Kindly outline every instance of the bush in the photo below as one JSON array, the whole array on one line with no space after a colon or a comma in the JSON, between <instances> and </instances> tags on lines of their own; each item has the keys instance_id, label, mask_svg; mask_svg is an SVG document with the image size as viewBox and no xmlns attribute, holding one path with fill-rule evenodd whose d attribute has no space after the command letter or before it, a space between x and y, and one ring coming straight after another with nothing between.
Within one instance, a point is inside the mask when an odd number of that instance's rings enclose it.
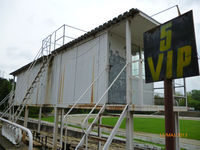
<instances>
[{"instance_id":1,"label":"bush","mask_svg":"<svg viewBox=\"0 0 200 150\"><path fill-rule=\"evenodd\" d=\"M200 112L200 101L196 100L190 99L188 101L188 106L190 107L194 107L196 109L194 110L199 110Z\"/></svg>"},{"instance_id":2,"label":"bush","mask_svg":"<svg viewBox=\"0 0 200 150\"><path fill-rule=\"evenodd\" d=\"M10 92L12 88L11 80L7 80L7 79L0 78L0 101L4 99ZM5 104L4 102L4 104L0 106L0 110L5 110L3 109L7 106L7 102L8 102L7 100Z\"/></svg>"}]
</instances>

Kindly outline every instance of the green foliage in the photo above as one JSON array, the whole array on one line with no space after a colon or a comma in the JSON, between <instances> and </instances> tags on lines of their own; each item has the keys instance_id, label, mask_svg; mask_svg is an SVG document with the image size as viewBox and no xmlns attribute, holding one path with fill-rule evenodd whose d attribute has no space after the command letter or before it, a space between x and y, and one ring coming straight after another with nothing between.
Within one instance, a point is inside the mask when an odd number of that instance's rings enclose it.
<instances>
[{"instance_id":1,"label":"green foliage","mask_svg":"<svg viewBox=\"0 0 200 150\"><path fill-rule=\"evenodd\" d=\"M197 110L200 110L200 101L191 99L189 100L188 101L188 106L190 107L194 107L196 111Z\"/></svg>"},{"instance_id":2,"label":"green foliage","mask_svg":"<svg viewBox=\"0 0 200 150\"><path fill-rule=\"evenodd\" d=\"M54 108L52 107L43 107L42 110L42 114L46 116L47 115L52 112Z\"/></svg>"},{"instance_id":3,"label":"green foliage","mask_svg":"<svg viewBox=\"0 0 200 150\"><path fill-rule=\"evenodd\" d=\"M194 107L196 109L194 110L199 110L200 112L200 90L192 90L192 91L187 93L188 102L188 106L190 107Z\"/></svg>"},{"instance_id":4,"label":"green foliage","mask_svg":"<svg viewBox=\"0 0 200 150\"><path fill-rule=\"evenodd\" d=\"M0 101L4 99L10 92L12 88L11 80L3 79L5 78L0 78ZM6 107L7 103L3 104L0 108L0 110L2 110Z\"/></svg>"},{"instance_id":5,"label":"green foliage","mask_svg":"<svg viewBox=\"0 0 200 150\"><path fill-rule=\"evenodd\" d=\"M189 92L189 95L191 95L191 98L194 100L200 101L200 90L191 90L193 91Z\"/></svg>"}]
</instances>

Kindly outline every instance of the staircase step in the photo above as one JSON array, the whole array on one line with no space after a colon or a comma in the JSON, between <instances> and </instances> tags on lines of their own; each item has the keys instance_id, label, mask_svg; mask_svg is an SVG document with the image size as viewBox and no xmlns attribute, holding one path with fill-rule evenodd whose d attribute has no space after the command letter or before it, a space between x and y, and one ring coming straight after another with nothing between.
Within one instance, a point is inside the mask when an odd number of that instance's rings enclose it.
<instances>
[{"instance_id":1,"label":"staircase step","mask_svg":"<svg viewBox=\"0 0 200 150\"><path fill-rule=\"evenodd\" d=\"M108 140L105 138L100 137L92 135L89 135L88 138L93 140L105 142Z\"/></svg>"},{"instance_id":2,"label":"staircase step","mask_svg":"<svg viewBox=\"0 0 200 150\"><path fill-rule=\"evenodd\" d=\"M95 124L92 125L94 126L103 127L104 128L113 129L115 127L108 125L104 125L95 123Z\"/></svg>"},{"instance_id":3,"label":"staircase step","mask_svg":"<svg viewBox=\"0 0 200 150\"><path fill-rule=\"evenodd\" d=\"M101 116L107 116L116 117L120 117L120 114L108 113L102 113Z\"/></svg>"}]
</instances>

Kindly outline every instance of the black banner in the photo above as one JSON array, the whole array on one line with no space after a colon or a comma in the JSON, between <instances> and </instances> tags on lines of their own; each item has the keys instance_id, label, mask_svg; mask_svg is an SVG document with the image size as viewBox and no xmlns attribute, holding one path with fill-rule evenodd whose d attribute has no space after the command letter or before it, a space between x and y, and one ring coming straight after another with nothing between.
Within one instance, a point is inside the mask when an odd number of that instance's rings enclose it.
<instances>
[{"instance_id":1,"label":"black banner","mask_svg":"<svg viewBox=\"0 0 200 150\"><path fill-rule=\"evenodd\" d=\"M145 65L145 69L146 83L165 80L166 79L173 79L194 76L199 75L198 59L197 54L195 38L194 29L193 17L192 10L186 13L159 26L148 31L144 33L144 49Z\"/></svg>"}]
</instances>

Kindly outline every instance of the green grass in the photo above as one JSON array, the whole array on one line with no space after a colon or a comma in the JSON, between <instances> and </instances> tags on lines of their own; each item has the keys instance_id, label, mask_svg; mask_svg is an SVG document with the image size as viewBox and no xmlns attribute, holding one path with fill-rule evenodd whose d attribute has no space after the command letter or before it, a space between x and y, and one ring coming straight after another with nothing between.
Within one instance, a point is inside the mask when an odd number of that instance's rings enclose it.
<instances>
[{"instance_id":1,"label":"green grass","mask_svg":"<svg viewBox=\"0 0 200 150\"><path fill-rule=\"evenodd\" d=\"M141 132L151 133L156 134L165 133L165 127L164 129L165 123L165 122L163 118L145 118L135 117L134 120L134 131ZM200 131L199 129L200 125L200 121L192 120L181 120L179 121L180 125L180 133L184 133L185 134L187 133L187 137L185 136L183 137L186 138L200 140ZM117 117L111 118L107 118L107 117L102 119L102 123L106 125L109 125L114 126L116 123L118 119ZM50 117L48 117L42 118L43 121L54 122L54 117L52 116ZM124 119L120 127L120 128L125 129L126 124L125 123L125 119ZM91 123L93 119L89 119L90 124Z\"/></svg>"},{"instance_id":2,"label":"green grass","mask_svg":"<svg viewBox=\"0 0 200 150\"><path fill-rule=\"evenodd\" d=\"M54 122L54 116L51 116L47 117L42 117L41 120L49 122Z\"/></svg>"},{"instance_id":3,"label":"green grass","mask_svg":"<svg viewBox=\"0 0 200 150\"><path fill-rule=\"evenodd\" d=\"M138 118L134 118L134 131L150 133L156 134L160 134L165 133L165 122L163 118L142 118L136 117ZM187 134L187 137L185 136L182 137L185 138L200 140L200 133L199 129L200 125L200 121L190 120L180 120L180 133L185 134ZM103 124L114 126L116 123L118 118L103 118L102 121ZM124 119L120 127L120 128L125 129L125 119ZM89 119L89 122L92 122L93 119Z\"/></svg>"}]
</instances>

